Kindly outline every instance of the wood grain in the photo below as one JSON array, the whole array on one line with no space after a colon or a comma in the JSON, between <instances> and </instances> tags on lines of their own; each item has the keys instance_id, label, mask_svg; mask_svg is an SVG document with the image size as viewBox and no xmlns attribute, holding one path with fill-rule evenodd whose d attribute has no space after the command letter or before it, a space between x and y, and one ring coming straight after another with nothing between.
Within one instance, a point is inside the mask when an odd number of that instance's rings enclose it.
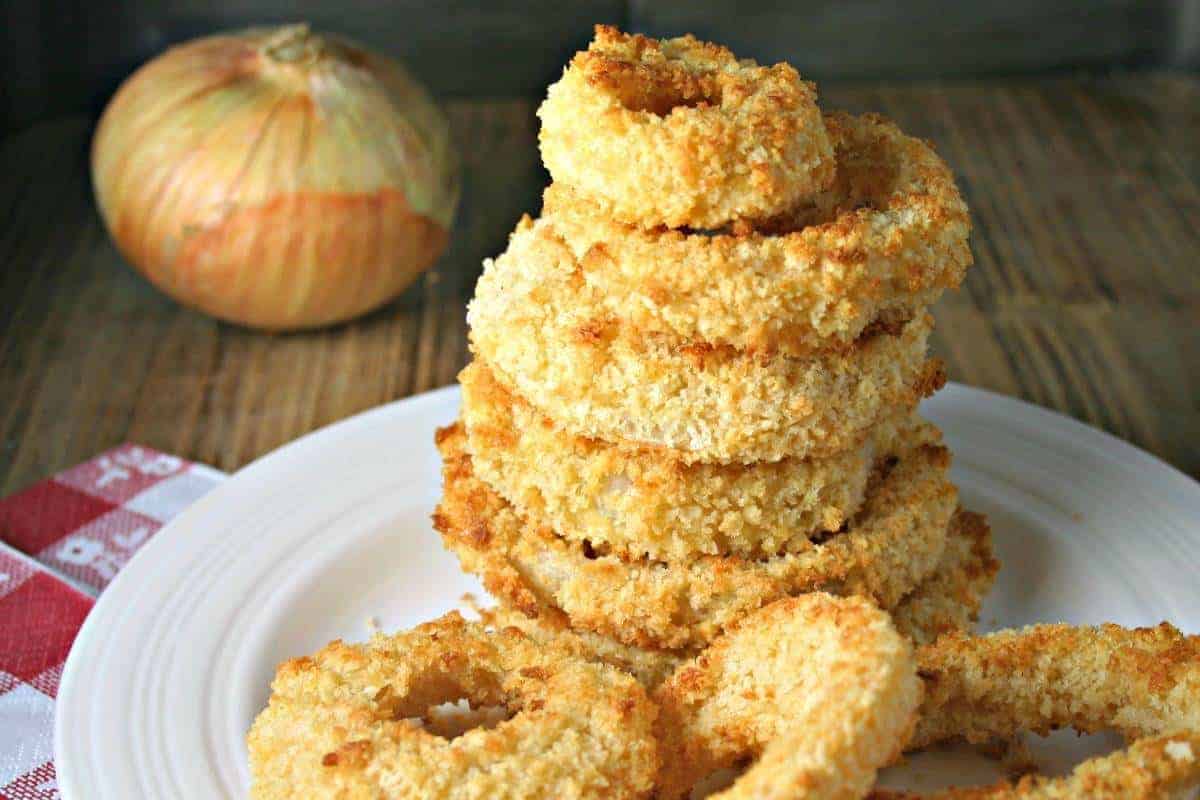
<instances>
[{"instance_id":1,"label":"wood grain","mask_svg":"<svg viewBox=\"0 0 1200 800\"><path fill-rule=\"evenodd\" d=\"M0 494L9 492L123 441L137 441L229 470L315 428L380 403L450 383L466 359L464 308L484 257L500 251L519 213L536 210L546 177L538 162L532 100L455 100L448 109L466 164L463 204L451 248L432 272L391 305L367 318L329 331L289 336L260 335L215 322L171 303L120 261L95 214L87 181L88 120L77 117L40 125L0 146L0 399ZM824 91L825 106L879 110L934 142L958 173L974 213L976 262L963 288L938 304L935 349L948 361L952 378L1053 407L1143 446L1194 476L1200 471L1200 80L1163 74L1100 78L1012 79L950 84L846 85ZM383 443L403 457L405 443Z\"/></svg>"}]
</instances>

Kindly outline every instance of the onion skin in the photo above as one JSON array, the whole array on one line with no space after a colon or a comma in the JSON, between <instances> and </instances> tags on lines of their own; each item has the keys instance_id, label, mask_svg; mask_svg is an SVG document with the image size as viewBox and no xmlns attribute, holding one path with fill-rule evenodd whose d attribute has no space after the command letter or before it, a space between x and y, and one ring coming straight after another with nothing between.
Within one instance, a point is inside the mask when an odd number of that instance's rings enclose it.
<instances>
[{"instance_id":1,"label":"onion skin","mask_svg":"<svg viewBox=\"0 0 1200 800\"><path fill-rule=\"evenodd\" d=\"M102 116L92 143L92 172L98 207L121 253L155 285L181 302L225 320L267 330L291 330L332 324L358 316L394 298L445 249L458 195L457 165L446 120L422 89L396 63L335 37L314 37L304 25L207 37L172 49L142 67L123 84Z\"/></svg>"}]
</instances>

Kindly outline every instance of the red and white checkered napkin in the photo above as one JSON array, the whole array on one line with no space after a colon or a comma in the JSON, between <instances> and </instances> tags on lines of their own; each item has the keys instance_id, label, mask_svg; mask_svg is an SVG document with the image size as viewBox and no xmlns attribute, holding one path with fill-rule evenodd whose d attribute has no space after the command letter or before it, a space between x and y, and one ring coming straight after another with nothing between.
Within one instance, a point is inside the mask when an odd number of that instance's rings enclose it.
<instances>
[{"instance_id":1,"label":"red and white checkered napkin","mask_svg":"<svg viewBox=\"0 0 1200 800\"><path fill-rule=\"evenodd\" d=\"M179 512L215 486L226 476L214 469L136 445L124 445L0 501L0 800L50 800L58 797L52 753L54 704L62 669L73 639L98 595L142 544Z\"/></svg>"}]
</instances>

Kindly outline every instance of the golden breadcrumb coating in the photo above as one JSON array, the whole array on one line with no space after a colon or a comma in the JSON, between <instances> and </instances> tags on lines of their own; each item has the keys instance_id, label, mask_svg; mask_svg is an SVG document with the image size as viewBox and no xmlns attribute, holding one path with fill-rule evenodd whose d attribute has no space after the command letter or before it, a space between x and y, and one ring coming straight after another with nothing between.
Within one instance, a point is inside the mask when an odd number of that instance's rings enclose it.
<instances>
[{"instance_id":1,"label":"golden breadcrumb coating","mask_svg":"<svg viewBox=\"0 0 1200 800\"><path fill-rule=\"evenodd\" d=\"M976 743L1026 730L1042 734L1067 726L1088 733L1111 729L1135 741L1130 747L1106 757L1087 760L1066 777L1027 776L1015 784L950 790L932 795L937 798L1021 798L1055 800L1091 800L1184 797L1200 788L1200 636L1185 636L1167 622L1153 628L1129 629L1110 624L1093 627L1044 624L982 636L948 635L918 651L918 669L926 688L917 729L909 746L915 748L959 738ZM914 794L877 792L876 798L918 798Z\"/></svg>"},{"instance_id":2,"label":"golden breadcrumb coating","mask_svg":"<svg viewBox=\"0 0 1200 800\"><path fill-rule=\"evenodd\" d=\"M862 797L873 785L877 769L897 757L913 726L922 691L910 643L895 630L888 615L863 598L814 593L777 601L746 616L693 660L679 667L653 694L661 712L657 726L663 768L658 780L658 797L668 800L688 796L695 783L715 770L731 767L750 757L756 760L732 787L712 797L724 799L805 797L811 800Z\"/></svg>"},{"instance_id":3,"label":"golden breadcrumb coating","mask_svg":"<svg viewBox=\"0 0 1200 800\"><path fill-rule=\"evenodd\" d=\"M833 150L816 102L816 89L787 64L764 67L737 57L726 48L687 36L659 41L598 24L590 48L576 54L537 112L542 122L539 139L544 164L555 179L595 199L605 215L646 227L718 227L736 219L772 216L827 187L834 177Z\"/></svg>"},{"instance_id":4,"label":"golden breadcrumb coating","mask_svg":"<svg viewBox=\"0 0 1200 800\"><path fill-rule=\"evenodd\" d=\"M936 570L890 610L896 630L916 644L928 643L945 633L970 630L976 621L984 597L992 586L999 565L992 553L990 529L982 515L960 509L951 521L946 545ZM564 647L582 658L604 662L634 675L648 691L652 691L686 659L696 655L696 650L664 650L628 645L591 631L573 629L566 615L557 608L542 606L532 615L502 603L498 606L474 609L490 627L517 627L535 640Z\"/></svg>"},{"instance_id":5,"label":"golden breadcrumb coating","mask_svg":"<svg viewBox=\"0 0 1200 800\"><path fill-rule=\"evenodd\" d=\"M878 789L867 796L872 800L1194 800L1200 784L1200 732L1184 731L1178 733L1140 739L1125 749L1083 762L1068 776L1057 778L1038 775L1026 775L1013 784L1005 781L986 787L957 787L928 794Z\"/></svg>"},{"instance_id":6,"label":"golden breadcrumb coating","mask_svg":"<svg viewBox=\"0 0 1200 800\"><path fill-rule=\"evenodd\" d=\"M920 650L919 658L928 689L913 747L960 737L975 742L1029 730L1043 735L1066 726L1088 733L1111 729L1131 739L1187 729L1200 732L1200 636L1185 636L1166 622L1156 627L1129 629L1110 624L1093 627L1046 624L980 636L949 635Z\"/></svg>"},{"instance_id":7,"label":"golden breadcrumb coating","mask_svg":"<svg viewBox=\"0 0 1200 800\"><path fill-rule=\"evenodd\" d=\"M491 632L454 614L395 635L376 635L367 644L349 645L337 640L311 656L284 662L276 674L268 707L258 716L248 736L253 797L258 800L304 797L391 798L647 797L659 762L652 727L657 711L633 677L605 665L585 662L558 648L535 643L514 629ZM503 705L515 715L492 729L475 728L450 741L425 729L418 721L432 707L462 697L475 706Z\"/></svg>"},{"instance_id":8,"label":"golden breadcrumb coating","mask_svg":"<svg viewBox=\"0 0 1200 800\"><path fill-rule=\"evenodd\" d=\"M444 460L444 497L434 516L434 525L467 572L479 575L490 593L533 615L541 606L559 607L575 625L639 646L672 649L703 646L745 613L782 597L816 590L865 595L890 608L934 570L941 556L958 494L948 479L949 453L941 447L916 447L874 480L862 510L847 528L806 551L757 560L707 556L683 562L630 561L593 552L588 545L566 541L549 528L528 523L507 501L474 475L461 424L438 431L438 445Z\"/></svg>"},{"instance_id":9,"label":"golden breadcrumb coating","mask_svg":"<svg viewBox=\"0 0 1200 800\"><path fill-rule=\"evenodd\" d=\"M485 363L477 359L458 376L463 388L462 417L475 473L528 518L544 522L569 540L588 541L595 550L625 557L678 561L701 555L739 555L754 558L806 549L810 538L839 529L861 506L871 467L879 460L915 446L941 443L940 431L908 412L874 426L860 445L829 458L726 465L681 463L671 452L653 448L626 448L569 433L497 381Z\"/></svg>"},{"instance_id":10,"label":"golden breadcrumb coating","mask_svg":"<svg viewBox=\"0 0 1200 800\"><path fill-rule=\"evenodd\" d=\"M926 360L926 342L934 322L926 312L904 324L874 326L849 348L804 359L752 354L699 342L680 344L631 327L611 315L580 275L577 262L546 221L523 219L502 256L486 263L469 310L470 338L476 355L486 360L498 378L561 425L583 436L671 448L686 462L749 462L824 456L855 447L878 420L913 406L945 382L940 365Z\"/></svg>"},{"instance_id":11,"label":"golden breadcrumb coating","mask_svg":"<svg viewBox=\"0 0 1200 800\"><path fill-rule=\"evenodd\" d=\"M533 616L502 602L498 605L485 608L469 603L484 623L493 628L515 627L535 641L563 648L583 659L608 664L632 675L650 693L674 672L676 668L698 651L694 650L665 650L633 646L585 629L573 629L565 614L556 608L541 606Z\"/></svg>"},{"instance_id":12,"label":"golden breadcrumb coating","mask_svg":"<svg viewBox=\"0 0 1200 800\"><path fill-rule=\"evenodd\" d=\"M945 549L937 570L891 610L896 627L918 645L928 644L944 634L971 630L977 621L984 600L994 584L1000 565L993 552L991 531L984 515L960 509L952 521Z\"/></svg>"},{"instance_id":13,"label":"golden breadcrumb coating","mask_svg":"<svg viewBox=\"0 0 1200 800\"><path fill-rule=\"evenodd\" d=\"M817 199L756 228L714 234L639 228L617 222L565 185L553 184L546 190L543 211L580 265L585 280L596 289L608 310L639 328L741 349L803 356L851 344L874 320L914 317L946 288L958 287L971 260L969 215L949 169L928 143L903 134L893 123L874 115L829 114L827 120L837 153L838 181Z\"/></svg>"}]
</instances>

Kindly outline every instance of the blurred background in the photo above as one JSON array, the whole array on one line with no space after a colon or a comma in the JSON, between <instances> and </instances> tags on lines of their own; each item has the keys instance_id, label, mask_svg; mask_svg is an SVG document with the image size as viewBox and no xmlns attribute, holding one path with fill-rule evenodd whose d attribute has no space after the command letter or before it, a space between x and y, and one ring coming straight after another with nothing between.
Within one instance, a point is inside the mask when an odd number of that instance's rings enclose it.
<instances>
[{"instance_id":1,"label":"blurred background","mask_svg":"<svg viewBox=\"0 0 1200 800\"><path fill-rule=\"evenodd\" d=\"M1056 408L1144 446L1193 475L1200 474L1200 145L1200 0L1001 0L968 3L902 2L673 2L574 0L472 3L235 0L216 6L192 0L117 0L107 3L13 0L4 4L0 58L0 401L0 495L127 439L231 469L315 427L384 402L451 382L467 358L464 311L483 258L498 253L521 212L536 213L546 180L536 149L536 105L573 51L585 45L598 21L658 36L693 32L761 61L787 60L820 85L823 106L884 112L912 133L931 138L959 176L975 216L975 265L963 289L941 301L935 348L948 362L952 378ZM403 62L445 109L463 164L461 201L447 250L434 267L396 301L356 322L306 334L266 335L219 322L173 303L123 263L96 214L88 176L88 146L97 116L123 77L173 43L233 27L303 21L319 31L340 32Z\"/></svg>"},{"instance_id":2,"label":"blurred background","mask_svg":"<svg viewBox=\"0 0 1200 800\"><path fill-rule=\"evenodd\" d=\"M586 45L594 23L603 22L659 37L689 32L765 62L787 60L810 79L822 82L841 79L956 79L1062 70L1160 67L1192 70L1200 64L1200 3L1195 0L987 0L953 3L926 0L829 2L806 0L791 3L651 0L580 0L419 3L415 1L239 0L219 4L187 0L117 0L107 3L13 0L6 4L3 94L0 101L6 131L55 114L86 110L98 111L123 77L169 45L225 29L306 20L317 30L340 32L402 61L434 92L443 97L541 96L572 52Z\"/></svg>"}]
</instances>

